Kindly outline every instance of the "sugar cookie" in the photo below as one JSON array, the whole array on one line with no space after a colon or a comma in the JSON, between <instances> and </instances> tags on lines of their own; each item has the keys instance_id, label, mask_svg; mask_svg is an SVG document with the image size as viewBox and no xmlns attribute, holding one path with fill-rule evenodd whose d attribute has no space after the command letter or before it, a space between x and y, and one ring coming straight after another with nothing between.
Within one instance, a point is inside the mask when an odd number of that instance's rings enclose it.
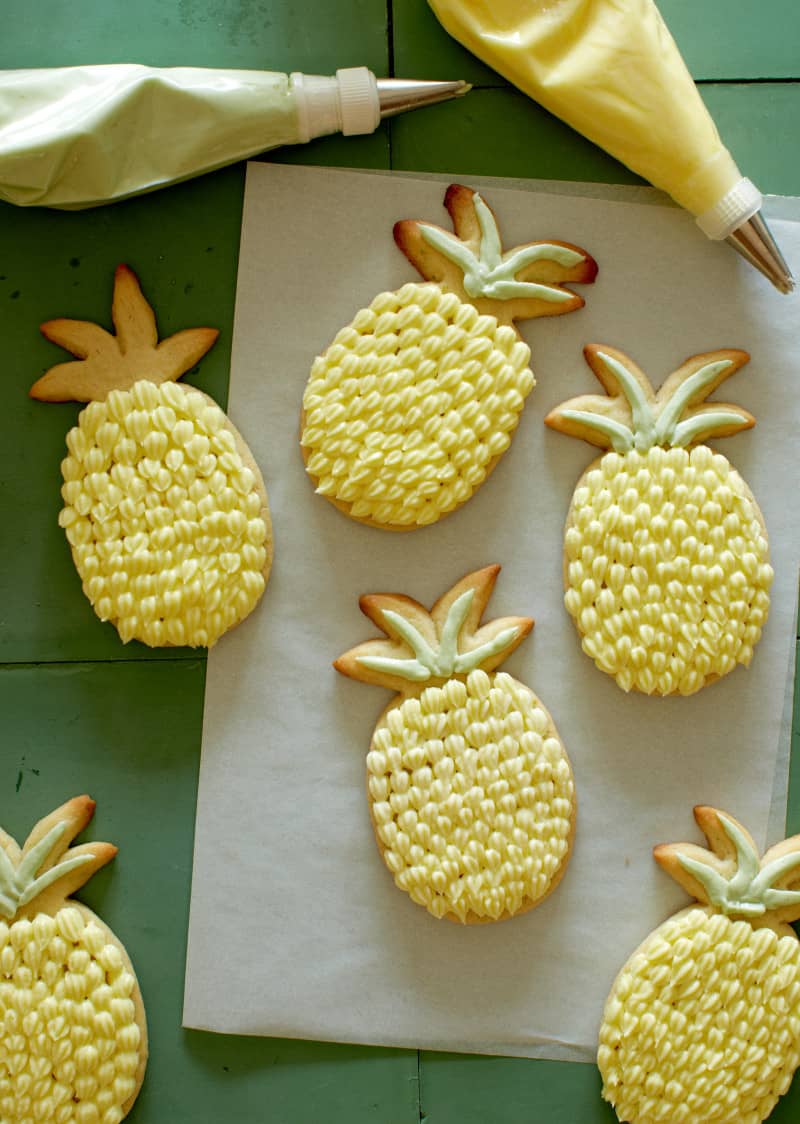
<instances>
[{"instance_id":1,"label":"sugar cookie","mask_svg":"<svg viewBox=\"0 0 800 1124\"><path fill-rule=\"evenodd\" d=\"M496 564L465 576L427 611L418 602L401 595L377 594L361 597L360 606L388 638L368 641L345 653L333 665L345 675L398 692L377 723L367 761L370 812L377 844L397 886L436 917L469 923L505 920L540 903L561 880L572 848L575 822L575 799L572 772L565 748L547 711L530 688L496 669L530 632L534 621L521 617L501 618L479 625L500 568Z\"/></svg>"},{"instance_id":2,"label":"sugar cookie","mask_svg":"<svg viewBox=\"0 0 800 1124\"><path fill-rule=\"evenodd\" d=\"M753 839L734 818L710 807L698 806L694 816L709 841L710 851L689 843L656 846L655 859L698 903L673 915L646 938L619 973L607 1001L599 1037L598 1063L603 1079L603 1095L626 1124L708 1124L761 1124L788 1088L800 1060L800 943L789 923L800 916L800 884L800 835L773 846L760 860Z\"/></svg>"},{"instance_id":3,"label":"sugar cookie","mask_svg":"<svg viewBox=\"0 0 800 1124\"><path fill-rule=\"evenodd\" d=\"M116 270L112 311L115 336L94 323L61 319L42 324L42 334L80 358L52 368L31 387L30 396L49 403L72 400L90 403L67 436L68 455L62 462L64 508L60 515L84 591L100 620L113 622L124 642L135 639L151 646L212 646L222 634L253 611L265 588L272 560L272 535L267 496L261 474L246 444L224 413L204 392L173 382L190 369L215 342L218 332L208 328L187 329L159 342L154 315L129 267L122 265Z\"/></svg>"},{"instance_id":4,"label":"sugar cookie","mask_svg":"<svg viewBox=\"0 0 800 1124\"><path fill-rule=\"evenodd\" d=\"M117 848L106 843L68 844L87 826L96 806L88 796L71 799L36 825L22 848L0 829L0 1025L3 1029L0 1056L0 1119L6 1124L26 1124L33 1120L62 1124L118 1124L129 1112L141 1087L147 1059L147 1033L143 1003L133 968L121 942L100 919L70 896L117 853Z\"/></svg>"},{"instance_id":5,"label":"sugar cookie","mask_svg":"<svg viewBox=\"0 0 800 1124\"><path fill-rule=\"evenodd\" d=\"M513 326L516 319L566 314L583 306L583 299L564 287L565 282L593 282L598 267L584 250L563 242L534 242L503 253L494 214L478 193L452 184L444 197L456 233L420 221L404 220L394 226L395 241L428 283L408 283L397 291L381 293L345 327L313 365L303 400L301 443L307 470L318 492L355 520L393 530L406 530L433 523L466 502L485 479L509 445L534 378L529 366L530 351Z\"/></svg>"},{"instance_id":6,"label":"sugar cookie","mask_svg":"<svg viewBox=\"0 0 800 1124\"><path fill-rule=\"evenodd\" d=\"M727 349L693 356L667 378L657 394L635 362L616 348L593 344L585 347L585 357L609 396L584 395L561 404L544 419L550 427L610 450L588 467L576 487L566 523L564 561L565 605L581 635L583 651L626 692L633 688L650 695L691 694L733 670L737 664L749 665L768 613L772 571L764 519L746 483L725 457L704 444L705 438L730 435L755 424L751 414L736 405L705 401L708 395L750 359L746 352Z\"/></svg>"}]
</instances>

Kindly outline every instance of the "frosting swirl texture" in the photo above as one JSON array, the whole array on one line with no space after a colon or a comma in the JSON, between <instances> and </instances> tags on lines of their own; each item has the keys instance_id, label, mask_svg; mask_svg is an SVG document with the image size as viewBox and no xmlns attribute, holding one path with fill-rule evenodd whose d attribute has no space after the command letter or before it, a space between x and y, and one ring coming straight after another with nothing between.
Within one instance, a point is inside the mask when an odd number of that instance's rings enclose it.
<instances>
[{"instance_id":1,"label":"frosting swirl texture","mask_svg":"<svg viewBox=\"0 0 800 1124\"><path fill-rule=\"evenodd\" d=\"M552 888L569 850L575 811L573 779L563 746L548 714L530 689L506 674L474 670L464 679L449 679L441 688L432 686L392 707L377 726L367 761L372 819L383 855L397 885L437 918L448 915L459 920L497 920L534 904Z\"/></svg>"},{"instance_id":2,"label":"frosting swirl texture","mask_svg":"<svg viewBox=\"0 0 800 1124\"><path fill-rule=\"evenodd\" d=\"M110 941L106 930L75 907L64 907L52 917L40 912L33 920L18 920L9 925L0 920L0 1024L3 1030L0 1058L0 1118L6 1124L30 1124L34 1121L47 1121L53 1124L118 1124L126 1114L124 1108L137 1089L136 1075L141 1061L141 1036L134 999L135 981L118 946Z\"/></svg>"},{"instance_id":3,"label":"frosting swirl texture","mask_svg":"<svg viewBox=\"0 0 800 1124\"><path fill-rule=\"evenodd\" d=\"M620 1120L638 1124L667 1121L671 1124L758 1124L769 1116L780 1096L787 1090L800 1059L800 943L789 929L785 936L768 927L755 929L748 921L734 921L710 908L689 908L662 924L643 944L623 968L608 999L601 1028L598 1062L604 1082L603 1095L614 1107Z\"/></svg>"},{"instance_id":4,"label":"frosting swirl texture","mask_svg":"<svg viewBox=\"0 0 800 1124\"><path fill-rule=\"evenodd\" d=\"M351 516L380 524L408 527L432 523L466 501L481 484L494 461L507 449L524 403L536 380L529 368L530 350L514 330L434 284L408 283L397 291L381 293L339 332L324 354L315 360L303 399L305 422L301 441L307 457L307 470L317 483L317 492L345 506Z\"/></svg>"},{"instance_id":5,"label":"frosting swirl texture","mask_svg":"<svg viewBox=\"0 0 800 1124\"><path fill-rule=\"evenodd\" d=\"M690 449L653 447L643 452L607 453L586 472L576 488L565 532L565 605L581 633L583 650L626 691L634 688L648 694L693 694L710 679L728 674L738 664L749 665L768 613L772 575L767 538L758 509L744 482L726 458L702 444Z\"/></svg>"},{"instance_id":6,"label":"frosting swirl texture","mask_svg":"<svg viewBox=\"0 0 800 1124\"><path fill-rule=\"evenodd\" d=\"M68 455L62 463L64 507L58 521L65 530L86 595L100 619L113 621L125 643L134 638L152 646L173 645L210 646L227 630L250 613L264 591L269 530L263 513L264 501L254 472L245 464L224 412L201 393L170 381L159 385L144 379L127 391L113 390L104 401L90 402L67 437Z\"/></svg>"}]
</instances>

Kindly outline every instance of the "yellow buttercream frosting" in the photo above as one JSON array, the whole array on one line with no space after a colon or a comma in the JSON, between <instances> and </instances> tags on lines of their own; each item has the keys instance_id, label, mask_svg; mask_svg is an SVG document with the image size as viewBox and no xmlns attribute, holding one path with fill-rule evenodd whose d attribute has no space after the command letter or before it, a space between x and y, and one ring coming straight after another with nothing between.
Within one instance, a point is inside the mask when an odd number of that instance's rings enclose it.
<instances>
[{"instance_id":1,"label":"yellow buttercream frosting","mask_svg":"<svg viewBox=\"0 0 800 1124\"><path fill-rule=\"evenodd\" d=\"M114 622L124 642L135 638L151 646L170 645L210 646L227 630L250 613L264 591L268 530L262 511L262 499L254 473L243 461L224 413L200 393L170 381L159 385L142 379L128 391L113 390L104 401L90 403L66 438L69 454L62 463L64 507L60 515L85 592L100 619Z\"/></svg>"},{"instance_id":2,"label":"yellow buttercream frosting","mask_svg":"<svg viewBox=\"0 0 800 1124\"><path fill-rule=\"evenodd\" d=\"M305 424L301 440L307 456L307 468L320 494L345 505L352 516L381 524L407 527L432 523L466 501L485 479L489 467L507 448L534 378L529 368L530 350L513 329L433 284L408 283L397 291L381 293L337 335L324 354L315 360L304 396Z\"/></svg>"},{"instance_id":3,"label":"yellow buttercream frosting","mask_svg":"<svg viewBox=\"0 0 800 1124\"><path fill-rule=\"evenodd\" d=\"M532 691L506 674L473 670L464 681L454 677L439 687L431 686L391 707L378 724L367 760L371 814L387 866L394 875L395 883L434 916L494 920L534 904L549 891L569 851L574 817L574 786L570 768L556 728Z\"/></svg>"},{"instance_id":4,"label":"yellow buttercream frosting","mask_svg":"<svg viewBox=\"0 0 800 1124\"><path fill-rule=\"evenodd\" d=\"M769 1116L779 1097L787 1090L800 1058L800 944L790 929L782 936L769 927L755 929L749 922L732 920L710 908L691 908L672 917L651 934L623 968L608 999L601 1028L598 1062L604 1082L603 1095L614 1107L620 1120L634 1124L758 1124Z\"/></svg>"},{"instance_id":5,"label":"yellow buttercream frosting","mask_svg":"<svg viewBox=\"0 0 800 1124\"><path fill-rule=\"evenodd\" d=\"M41 913L33 919L0 924L0 1119L5 1124L119 1124L125 1114L122 1108L136 1091L141 1039L133 997L135 981L118 946L109 940L107 932L74 907L64 907L52 917Z\"/></svg>"},{"instance_id":6,"label":"yellow buttercream frosting","mask_svg":"<svg viewBox=\"0 0 800 1124\"><path fill-rule=\"evenodd\" d=\"M727 675L737 664L748 665L767 617L772 573L766 534L757 508L744 482L725 457L700 444L692 449L653 447L645 452L607 453L585 473L576 490L565 534L566 608L579 627L584 651L626 691L635 688L648 694L695 693L711 678Z\"/></svg>"}]
</instances>

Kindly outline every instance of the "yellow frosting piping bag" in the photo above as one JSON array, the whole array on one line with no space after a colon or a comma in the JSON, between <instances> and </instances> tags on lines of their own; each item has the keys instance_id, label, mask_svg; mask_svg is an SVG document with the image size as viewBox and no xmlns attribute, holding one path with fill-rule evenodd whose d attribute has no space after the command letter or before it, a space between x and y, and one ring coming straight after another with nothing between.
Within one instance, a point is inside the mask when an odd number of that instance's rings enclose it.
<instances>
[{"instance_id":1,"label":"yellow frosting piping bag","mask_svg":"<svg viewBox=\"0 0 800 1124\"><path fill-rule=\"evenodd\" d=\"M282 145L300 143L337 132L349 135L373 133L382 118L464 95L470 88L466 82L378 79L365 67L341 69L331 76L194 68L151 68L134 63L0 72L0 199L22 206L40 205L74 210L114 201L190 178Z\"/></svg>"},{"instance_id":2,"label":"yellow frosting piping bag","mask_svg":"<svg viewBox=\"0 0 800 1124\"><path fill-rule=\"evenodd\" d=\"M652 0L427 0L440 22L457 41L536 101L692 212L704 233L713 240L725 240L785 294L794 287L791 274L760 212L763 196L740 171L721 139L684 61Z\"/></svg>"}]
</instances>

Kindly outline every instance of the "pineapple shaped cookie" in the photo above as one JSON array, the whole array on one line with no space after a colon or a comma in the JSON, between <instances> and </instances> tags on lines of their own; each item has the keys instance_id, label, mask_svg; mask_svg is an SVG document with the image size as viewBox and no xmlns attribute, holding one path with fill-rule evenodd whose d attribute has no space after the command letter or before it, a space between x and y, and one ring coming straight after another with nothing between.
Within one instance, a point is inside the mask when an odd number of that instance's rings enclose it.
<instances>
[{"instance_id":1,"label":"pineapple shaped cookie","mask_svg":"<svg viewBox=\"0 0 800 1124\"><path fill-rule=\"evenodd\" d=\"M751 415L738 406L704 400L750 358L746 351L722 350L693 356L667 378L657 393L634 361L614 348L592 344L585 348L585 356L608 396L585 395L564 403L544 418L550 427L608 450L590 465L578 483L566 521L564 563L565 604L582 637L582 649L627 692L633 688L650 695L691 694L751 660L768 612L772 571L764 519L746 483L725 457L704 443L707 438L730 435L755 424Z\"/></svg>"},{"instance_id":2,"label":"pineapple shaped cookie","mask_svg":"<svg viewBox=\"0 0 800 1124\"><path fill-rule=\"evenodd\" d=\"M370 813L378 847L397 886L436 917L466 923L503 920L534 907L555 888L564 872L574 837L575 801L571 764L550 716L530 688L495 669L529 634L534 621L521 617L501 618L479 625L500 568L493 565L466 576L438 600L429 613L418 602L401 595L370 594L361 598L360 608L388 637L366 642L345 653L333 665L345 675L398 692L377 722L367 760Z\"/></svg>"},{"instance_id":3,"label":"pineapple shaped cookie","mask_svg":"<svg viewBox=\"0 0 800 1124\"><path fill-rule=\"evenodd\" d=\"M68 455L62 462L64 508L60 517L84 591L100 620L113 622L124 642L135 639L151 646L212 646L222 634L252 612L264 590L272 561L272 538L267 496L261 475L246 444L220 408L202 391L173 382L194 365L216 341L217 330L206 328L187 329L159 342L154 314L131 270L123 264L116 269L112 310L115 335L90 322L59 319L42 324L42 334L80 358L53 367L32 386L31 397L48 402L77 401L90 403L67 436Z\"/></svg>"},{"instance_id":4,"label":"pineapple shaped cookie","mask_svg":"<svg viewBox=\"0 0 800 1124\"><path fill-rule=\"evenodd\" d=\"M118 1124L128 1113L141 1087L147 1058L147 1036L143 1004L133 968L120 941L97 916L70 896L117 854L117 848L106 843L68 844L87 826L96 806L88 796L80 796L63 805L36 825L22 849L4 832L0 831L0 1081L0 1120L5 1124Z\"/></svg>"},{"instance_id":5,"label":"pineapple shaped cookie","mask_svg":"<svg viewBox=\"0 0 800 1124\"><path fill-rule=\"evenodd\" d=\"M735 819L711 807L697 807L694 815L709 843L710 851L690 843L656 846L655 860L699 902L669 918L646 938L619 973L607 1001L599 1037L598 1062L603 1079L603 1097L613 1105L620 1121L630 1124L757 1124L767 1118L789 1085L800 1058L800 943L789 923L800 918L800 882L800 835L773 846L760 860L752 838Z\"/></svg>"},{"instance_id":6,"label":"pineapple shaped cookie","mask_svg":"<svg viewBox=\"0 0 800 1124\"><path fill-rule=\"evenodd\" d=\"M356 521L393 530L407 530L433 523L466 502L486 478L508 446L535 378L529 368L530 351L513 326L516 319L566 314L583 306L583 299L564 287L565 282L593 282L598 268L586 251L563 242L535 242L503 253L494 214L478 192L453 184L444 196L455 234L423 222L404 220L394 226L395 241L426 281L407 284L397 291L381 293L345 327L313 365L303 400L301 442L306 468L319 493Z\"/></svg>"}]
</instances>

